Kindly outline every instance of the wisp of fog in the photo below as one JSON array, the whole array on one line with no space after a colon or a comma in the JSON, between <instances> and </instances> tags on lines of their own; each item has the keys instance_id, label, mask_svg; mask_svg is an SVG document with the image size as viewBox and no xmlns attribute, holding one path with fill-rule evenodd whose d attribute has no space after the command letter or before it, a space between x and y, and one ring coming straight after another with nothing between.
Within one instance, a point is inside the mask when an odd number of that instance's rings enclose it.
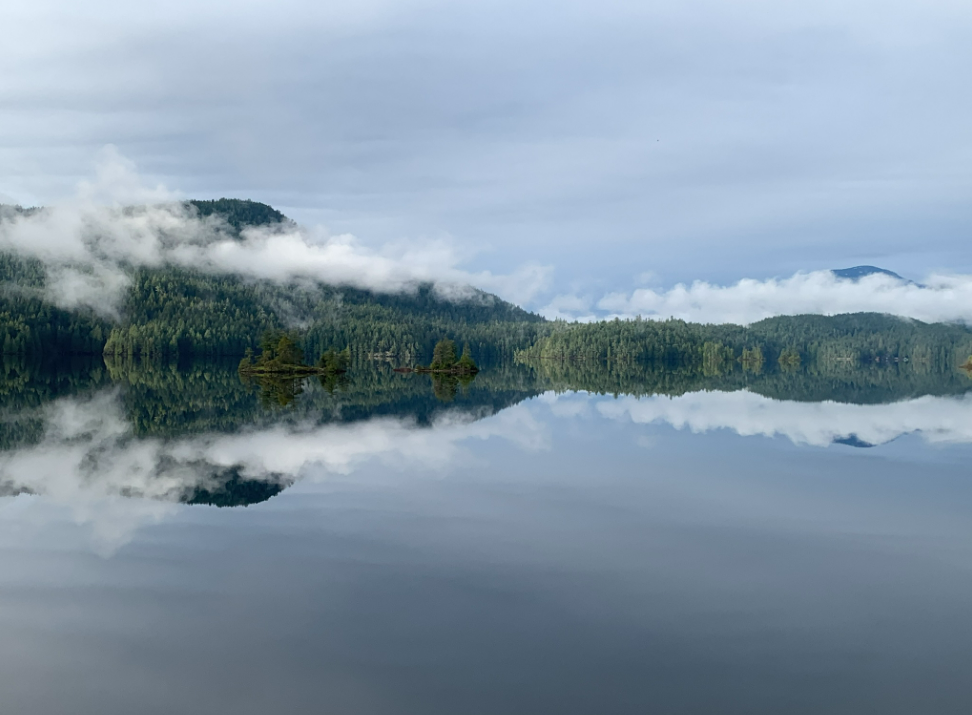
<instances>
[{"instance_id":1,"label":"wisp of fog","mask_svg":"<svg viewBox=\"0 0 972 715\"><path fill-rule=\"evenodd\" d=\"M46 297L65 309L86 305L107 316L117 315L134 268L169 265L280 282L304 281L360 288L384 293L412 291L421 283L433 284L439 295L449 299L471 298L479 288L528 308L549 290L553 267L528 263L506 275L460 268L471 256L449 241L401 241L374 249L350 234L332 235L323 227L306 228L291 222L234 231L218 216L200 217L193 207L162 186L146 187L132 163L109 146L96 167L94 180L81 183L73 199L49 208L25 212L0 210L0 250L40 259L47 269ZM939 274L925 277L920 284L878 273L853 280L838 277L830 271L801 272L787 278L745 279L725 287L702 281L666 289L639 288L629 293L611 292L596 302L570 295L558 295L537 311L551 318L584 319L640 316L651 319L677 318L706 323L749 323L776 315L882 312L927 321L967 321L972 315L972 276Z\"/></svg>"},{"instance_id":2,"label":"wisp of fog","mask_svg":"<svg viewBox=\"0 0 972 715\"><path fill-rule=\"evenodd\" d=\"M484 271L473 273L458 267L463 257L453 244L445 241L401 242L376 249L366 246L350 234L330 235L324 228L305 228L289 222L271 226L244 228L238 235L219 217L200 218L192 206L177 200L162 187L146 190L131 164L111 150L98 165L95 181L81 184L75 198L63 204L30 212L5 211L0 214L0 250L40 259L47 269L47 297L61 307L89 306L106 315L116 315L133 268L171 265L282 282L306 280L383 292L408 292L421 283L432 283L440 295L447 298L466 298L474 294L470 287L486 290L518 303L527 303L546 286L552 269L538 265L526 265L506 276Z\"/></svg>"},{"instance_id":3,"label":"wisp of fog","mask_svg":"<svg viewBox=\"0 0 972 715\"><path fill-rule=\"evenodd\" d=\"M972 275L930 275L920 284L881 274L872 274L856 280L840 278L830 270L800 273L784 279L742 280L731 286L719 286L699 281L688 286L680 284L669 290L638 289L629 294L611 293L597 303L600 309L614 315L664 319L670 317L706 323L734 323L746 325L765 318L778 315L818 314L829 315L860 312L888 313L929 322L950 321L968 321L972 316Z\"/></svg>"}]
</instances>

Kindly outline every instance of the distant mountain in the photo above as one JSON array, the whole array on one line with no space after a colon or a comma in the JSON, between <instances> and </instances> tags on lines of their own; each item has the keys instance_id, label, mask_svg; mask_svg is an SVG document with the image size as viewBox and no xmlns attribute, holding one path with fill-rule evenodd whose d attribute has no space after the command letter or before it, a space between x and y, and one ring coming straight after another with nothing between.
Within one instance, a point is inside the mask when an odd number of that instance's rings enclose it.
<instances>
[{"instance_id":1,"label":"distant mountain","mask_svg":"<svg viewBox=\"0 0 972 715\"><path fill-rule=\"evenodd\" d=\"M835 438L832 443L845 445L857 448L871 448L876 446L875 444L861 440L855 433L842 438Z\"/></svg>"},{"instance_id":2,"label":"distant mountain","mask_svg":"<svg viewBox=\"0 0 972 715\"><path fill-rule=\"evenodd\" d=\"M889 270L878 267L867 265L862 265L843 269L835 269L831 271L836 277L853 280L857 280L863 277L875 274L881 274L886 275L907 283L913 282L904 278L898 274Z\"/></svg>"}]
</instances>

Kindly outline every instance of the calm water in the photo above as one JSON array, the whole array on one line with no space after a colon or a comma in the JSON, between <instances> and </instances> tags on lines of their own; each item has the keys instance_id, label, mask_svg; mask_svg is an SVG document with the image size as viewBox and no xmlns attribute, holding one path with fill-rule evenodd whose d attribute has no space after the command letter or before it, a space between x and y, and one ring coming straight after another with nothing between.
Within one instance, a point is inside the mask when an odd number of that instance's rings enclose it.
<instances>
[{"instance_id":1,"label":"calm water","mask_svg":"<svg viewBox=\"0 0 972 715\"><path fill-rule=\"evenodd\" d=\"M972 477L972 382L962 374L930 376L885 371L824 377L800 374L718 378L682 389L665 376L557 367L488 369L467 386L360 366L339 384L242 385L231 366L114 366L89 363L51 369L5 363L0 418L0 687L5 714L462 713L966 713L972 698ZM670 397L637 387L668 380ZM605 389L620 386L618 397L569 388Z\"/></svg>"}]
</instances>

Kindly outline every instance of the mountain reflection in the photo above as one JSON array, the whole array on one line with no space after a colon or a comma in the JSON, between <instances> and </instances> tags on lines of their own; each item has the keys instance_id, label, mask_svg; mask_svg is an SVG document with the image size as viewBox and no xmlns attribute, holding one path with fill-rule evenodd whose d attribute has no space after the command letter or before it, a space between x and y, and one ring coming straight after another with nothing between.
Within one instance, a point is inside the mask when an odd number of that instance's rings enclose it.
<instances>
[{"instance_id":1,"label":"mountain reflection","mask_svg":"<svg viewBox=\"0 0 972 715\"><path fill-rule=\"evenodd\" d=\"M336 384L314 379L269 384L241 381L232 366L196 365L184 370L175 365L108 365L108 374L74 370L75 381L64 381L61 370L6 364L2 418L3 442L0 454L0 493L7 495L26 493L71 497L79 494L132 497L217 506L241 506L266 501L296 480L303 465L314 461L342 471L358 459L398 450L418 455L431 434L477 421L537 393L501 371L477 384L447 385L420 375L396 375L389 369L358 370L356 376ZM450 451L441 445L428 451L432 463Z\"/></svg>"},{"instance_id":2,"label":"mountain reflection","mask_svg":"<svg viewBox=\"0 0 972 715\"><path fill-rule=\"evenodd\" d=\"M508 411L491 421L483 419L538 393L518 383L518 377L495 372L493 378L449 389L449 403L435 396L443 389L425 376L400 376L389 370L362 370L338 390L311 378L294 388L295 399L285 405L267 405L260 385L241 382L233 367L202 365L180 370L177 366L111 366L110 374L66 382L55 374L20 366L5 383L0 420L5 441L0 452L0 496L40 495L46 503L68 507L77 522L91 525L97 549L110 552L127 541L140 526L167 518L180 503L240 508L270 499L300 479L324 479L329 474L348 474L371 459L391 470L406 467L437 471L456 463L461 441L497 436L528 449L543 446L542 428L526 412Z\"/></svg>"},{"instance_id":3,"label":"mountain reflection","mask_svg":"<svg viewBox=\"0 0 972 715\"><path fill-rule=\"evenodd\" d=\"M463 439L497 436L533 449L544 444L544 426L536 422L535 411L507 409L531 397L546 394L545 402L568 402L556 396L566 392L609 393L617 399L572 398L595 406L594 413L556 409L553 416L566 419L587 415L642 424L664 424L701 433L724 428L742 435L782 436L800 445L871 447L914 432L933 442L972 442L972 382L963 373L929 374L896 367L825 375L800 372L724 376L652 370L641 366L557 363L493 366L469 382L435 380L426 375L394 373L388 365L360 364L340 379L265 383L242 381L231 364L176 365L77 361L55 366L6 361L0 364L0 495L38 494L67 503L122 498L234 508L264 502L304 477L310 464L320 473L348 473L369 458L433 469L451 464Z\"/></svg>"}]
</instances>

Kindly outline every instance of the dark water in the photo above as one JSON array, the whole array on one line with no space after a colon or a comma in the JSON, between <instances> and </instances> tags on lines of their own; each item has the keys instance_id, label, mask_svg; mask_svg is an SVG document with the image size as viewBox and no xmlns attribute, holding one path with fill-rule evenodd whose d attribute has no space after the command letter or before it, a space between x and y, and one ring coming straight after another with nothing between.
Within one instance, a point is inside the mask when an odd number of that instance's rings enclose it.
<instances>
[{"instance_id":1,"label":"dark water","mask_svg":"<svg viewBox=\"0 0 972 715\"><path fill-rule=\"evenodd\" d=\"M305 713L966 713L972 700L972 479L972 382L962 374L922 375L885 371L697 378L588 366L496 367L464 385L360 365L339 383L242 385L231 366L111 366L84 362L53 368L6 363L0 389L0 668L1 711L20 714Z\"/></svg>"}]
</instances>

